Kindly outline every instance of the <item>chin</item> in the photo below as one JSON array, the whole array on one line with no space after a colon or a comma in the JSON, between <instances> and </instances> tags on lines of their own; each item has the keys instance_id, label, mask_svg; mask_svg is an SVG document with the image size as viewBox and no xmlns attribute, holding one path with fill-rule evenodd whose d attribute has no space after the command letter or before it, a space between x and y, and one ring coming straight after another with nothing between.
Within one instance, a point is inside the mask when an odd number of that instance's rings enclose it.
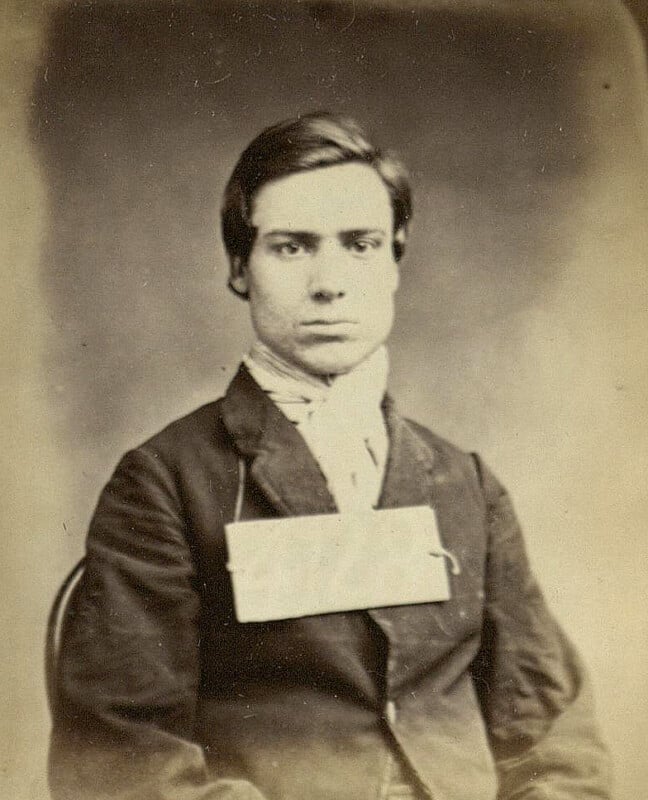
<instances>
[{"instance_id":1,"label":"chin","mask_svg":"<svg viewBox=\"0 0 648 800\"><path fill-rule=\"evenodd\" d=\"M364 349L353 352L347 352L343 353L337 352L314 354L309 354L300 359L300 367L311 373L319 376L330 375L338 375L348 373L364 361L373 353L376 348L369 350Z\"/></svg>"}]
</instances>

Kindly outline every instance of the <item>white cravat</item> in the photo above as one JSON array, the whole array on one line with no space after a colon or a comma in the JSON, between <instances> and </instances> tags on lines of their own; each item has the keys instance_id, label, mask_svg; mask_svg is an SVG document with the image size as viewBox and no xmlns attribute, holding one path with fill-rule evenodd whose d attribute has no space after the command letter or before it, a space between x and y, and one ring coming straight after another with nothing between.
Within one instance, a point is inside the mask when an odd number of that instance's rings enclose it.
<instances>
[{"instance_id":1,"label":"white cravat","mask_svg":"<svg viewBox=\"0 0 648 800\"><path fill-rule=\"evenodd\" d=\"M388 452L388 438L381 406L386 387L388 364L386 348L382 346L366 360L348 373L328 378L313 376L286 362L258 340L243 361L254 379L290 421L296 425L322 470L339 511L359 511L375 507L380 495Z\"/></svg>"}]
</instances>

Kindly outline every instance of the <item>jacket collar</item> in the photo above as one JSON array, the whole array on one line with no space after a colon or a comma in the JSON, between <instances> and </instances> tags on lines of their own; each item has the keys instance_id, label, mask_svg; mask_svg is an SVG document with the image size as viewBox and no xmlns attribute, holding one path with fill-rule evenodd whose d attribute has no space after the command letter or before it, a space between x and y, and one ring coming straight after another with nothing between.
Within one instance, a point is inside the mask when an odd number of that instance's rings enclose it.
<instances>
[{"instance_id":1,"label":"jacket collar","mask_svg":"<svg viewBox=\"0 0 648 800\"><path fill-rule=\"evenodd\" d=\"M250 472L259 487L279 513L288 516L337 513L335 502L329 491L323 474L297 429L272 402L253 379L246 368L242 364L229 387L223 402L223 421L240 453L251 460ZM399 415L391 398L386 397L383 405L390 443L386 472L379 503L380 508L427 504L430 500L431 476L434 460L433 452L408 422Z\"/></svg>"}]
</instances>

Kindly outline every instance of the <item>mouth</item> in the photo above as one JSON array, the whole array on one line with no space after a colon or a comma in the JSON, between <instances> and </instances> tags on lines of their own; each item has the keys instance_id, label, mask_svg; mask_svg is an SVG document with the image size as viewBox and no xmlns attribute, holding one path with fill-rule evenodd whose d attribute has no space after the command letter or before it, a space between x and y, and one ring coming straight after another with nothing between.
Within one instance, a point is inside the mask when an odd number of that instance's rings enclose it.
<instances>
[{"instance_id":1,"label":"mouth","mask_svg":"<svg viewBox=\"0 0 648 800\"><path fill-rule=\"evenodd\" d=\"M313 320L309 320L301 323L302 326L310 328L315 327L323 327L328 328L342 326L352 326L357 324L354 320L346 319L315 319Z\"/></svg>"},{"instance_id":2,"label":"mouth","mask_svg":"<svg viewBox=\"0 0 648 800\"><path fill-rule=\"evenodd\" d=\"M305 321L300 324L301 329L309 340L322 342L327 341L343 341L354 337L354 330L358 323L348 319L315 319Z\"/></svg>"}]
</instances>

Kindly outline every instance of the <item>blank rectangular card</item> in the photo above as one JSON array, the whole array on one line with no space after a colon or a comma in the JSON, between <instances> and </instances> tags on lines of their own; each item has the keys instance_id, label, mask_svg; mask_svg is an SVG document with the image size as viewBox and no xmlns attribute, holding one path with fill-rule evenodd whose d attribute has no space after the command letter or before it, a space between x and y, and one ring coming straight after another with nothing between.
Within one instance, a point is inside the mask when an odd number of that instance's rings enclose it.
<instances>
[{"instance_id":1,"label":"blank rectangular card","mask_svg":"<svg viewBox=\"0 0 648 800\"><path fill-rule=\"evenodd\" d=\"M226 535L229 555L228 566L232 579L237 619L241 622L259 622L334 612L448 600L450 595L445 559L434 512L428 505L363 512L254 520L227 524Z\"/></svg>"}]
</instances>

